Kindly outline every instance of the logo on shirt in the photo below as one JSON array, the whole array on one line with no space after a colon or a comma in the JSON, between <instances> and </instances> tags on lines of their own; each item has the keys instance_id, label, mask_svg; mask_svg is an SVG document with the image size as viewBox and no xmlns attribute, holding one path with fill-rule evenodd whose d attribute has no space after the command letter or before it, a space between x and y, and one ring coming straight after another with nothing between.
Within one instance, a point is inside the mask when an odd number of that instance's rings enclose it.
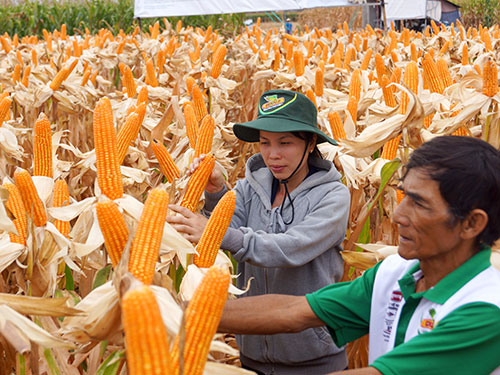
<instances>
[{"instance_id":1,"label":"logo on shirt","mask_svg":"<svg viewBox=\"0 0 500 375\"><path fill-rule=\"evenodd\" d=\"M278 95L270 95L268 96L264 96L264 100L267 101L261 107L263 111L266 111L279 107L284 104L286 98L282 97L278 97Z\"/></svg>"},{"instance_id":2,"label":"logo on shirt","mask_svg":"<svg viewBox=\"0 0 500 375\"><path fill-rule=\"evenodd\" d=\"M383 338L385 342L389 342L393 328L396 317L401 305L403 298L402 292L398 290L394 290L390 296L390 300L387 306L384 321Z\"/></svg>"},{"instance_id":3,"label":"logo on shirt","mask_svg":"<svg viewBox=\"0 0 500 375\"><path fill-rule=\"evenodd\" d=\"M437 323L434 318L436 314L436 309L432 308L422 315L420 322L420 326L418 330L419 334L433 330Z\"/></svg>"}]
</instances>

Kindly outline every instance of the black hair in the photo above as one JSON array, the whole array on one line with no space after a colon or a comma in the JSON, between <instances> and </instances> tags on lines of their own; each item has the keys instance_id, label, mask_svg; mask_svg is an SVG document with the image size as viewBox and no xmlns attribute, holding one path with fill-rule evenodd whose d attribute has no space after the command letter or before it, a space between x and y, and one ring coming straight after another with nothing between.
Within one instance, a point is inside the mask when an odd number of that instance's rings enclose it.
<instances>
[{"instance_id":1,"label":"black hair","mask_svg":"<svg viewBox=\"0 0 500 375\"><path fill-rule=\"evenodd\" d=\"M308 145L309 144L312 143L313 137L315 133L303 131L299 131L297 132L292 132L293 135L298 138L306 141ZM315 145L312 152L310 156L315 157L323 160L323 156L319 150L317 146L317 144L315 144Z\"/></svg>"},{"instance_id":2,"label":"black hair","mask_svg":"<svg viewBox=\"0 0 500 375\"><path fill-rule=\"evenodd\" d=\"M403 178L404 179L410 170L414 168L423 169L429 176L433 180L439 184L440 193L449 206L450 212L456 219L463 220L471 210L478 208L486 212L488 216L488 224L476 239L477 243L484 243L490 246L500 237L500 151L484 141L472 137L452 136L440 136L427 142L413 152L407 165Z\"/></svg>"}]
</instances>

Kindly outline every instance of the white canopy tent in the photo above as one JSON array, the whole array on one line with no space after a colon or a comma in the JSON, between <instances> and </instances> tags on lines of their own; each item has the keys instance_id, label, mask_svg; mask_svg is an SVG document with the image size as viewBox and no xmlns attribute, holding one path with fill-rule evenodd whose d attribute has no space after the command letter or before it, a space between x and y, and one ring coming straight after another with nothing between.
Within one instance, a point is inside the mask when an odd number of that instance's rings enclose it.
<instances>
[{"instance_id":1,"label":"white canopy tent","mask_svg":"<svg viewBox=\"0 0 500 375\"><path fill-rule=\"evenodd\" d=\"M357 0L275 0L271 1L267 0L219 0L215 1L203 0L135 0L134 17L141 18L179 16L237 13L297 10L319 7L325 7L348 6L360 5L361 1Z\"/></svg>"},{"instance_id":2,"label":"white canopy tent","mask_svg":"<svg viewBox=\"0 0 500 375\"><path fill-rule=\"evenodd\" d=\"M422 19L428 17L436 20L440 20L442 11L441 1L437 0L385 0L386 16L388 20Z\"/></svg>"}]
</instances>

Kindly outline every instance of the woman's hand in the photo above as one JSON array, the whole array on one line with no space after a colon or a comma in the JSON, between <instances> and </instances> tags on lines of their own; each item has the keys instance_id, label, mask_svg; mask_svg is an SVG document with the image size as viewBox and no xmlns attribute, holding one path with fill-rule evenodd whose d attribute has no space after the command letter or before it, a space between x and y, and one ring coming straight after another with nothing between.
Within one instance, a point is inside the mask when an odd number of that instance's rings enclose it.
<instances>
[{"instance_id":1,"label":"woman's hand","mask_svg":"<svg viewBox=\"0 0 500 375\"><path fill-rule=\"evenodd\" d=\"M209 193L215 193L219 192L223 189L225 184L225 180L221 168L216 164L215 164L205 189ZM186 172L187 176L190 176L199 166L201 162L204 158L206 154L202 154L199 158L195 158L192 162L189 168Z\"/></svg>"},{"instance_id":2,"label":"woman's hand","mask_svg":"<svg viewBox=\"0 0 500 375\"><path fill-rule=\"evenodd\" d=\"M208 220L207 218L200 214L196 214L192 212L188 209L179 205L173 204L168 207L179 215L173 216L167 216L166 221L176 229L183 237L192 242L197 243L200 239Z\"/></svg>"}]
</instances>

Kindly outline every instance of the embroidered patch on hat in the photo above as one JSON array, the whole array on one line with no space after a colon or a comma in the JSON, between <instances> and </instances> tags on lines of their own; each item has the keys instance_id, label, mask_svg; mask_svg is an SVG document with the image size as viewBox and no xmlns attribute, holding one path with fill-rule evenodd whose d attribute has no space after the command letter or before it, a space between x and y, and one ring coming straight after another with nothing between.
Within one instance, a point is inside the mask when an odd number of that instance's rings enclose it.
<instances>
[{"instance_id":1,"label":"embroidered patch on hat","mask_svg":"<svg viewBox=\"0 0 500 375\"><path fill-rule=\"evenodd\" d=\"M284 96L280 96L277 94L269 95L263 96L265 103L260 104L259 112L262 114L270 114L282 109L291 103L296 99L297 95L295 94L288 102Z\"/></svg>"}]
</instances>

